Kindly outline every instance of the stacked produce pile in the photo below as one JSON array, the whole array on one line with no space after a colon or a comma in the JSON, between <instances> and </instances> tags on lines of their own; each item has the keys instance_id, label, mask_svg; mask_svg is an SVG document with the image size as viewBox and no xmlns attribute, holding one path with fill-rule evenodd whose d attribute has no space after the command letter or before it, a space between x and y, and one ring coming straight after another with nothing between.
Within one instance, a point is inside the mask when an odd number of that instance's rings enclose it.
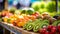
<instances>
[{"instance_id":1,"label":"stacked produce pile","mask_svg":"<svg viewBox=\"0 0 60 34\"><path fill-rule=\"evenodd\" d=\"M3 10L0 14L0 16L1 20L0 21L2 21L5 23L13 24L13 25L24 29L25 30L36 32L40 32L40 34L56 34L56 33L60 34L60 16L56 16L58 17L54 16L54 18L50 16L47 12L45 12L41 14L37 11L35 11L31 8L25 8L21 10L18 10L14 8L13 8L9 10ZM55 18L56 18L56 19L55 20Z\"/></svg>"}]
</instances>

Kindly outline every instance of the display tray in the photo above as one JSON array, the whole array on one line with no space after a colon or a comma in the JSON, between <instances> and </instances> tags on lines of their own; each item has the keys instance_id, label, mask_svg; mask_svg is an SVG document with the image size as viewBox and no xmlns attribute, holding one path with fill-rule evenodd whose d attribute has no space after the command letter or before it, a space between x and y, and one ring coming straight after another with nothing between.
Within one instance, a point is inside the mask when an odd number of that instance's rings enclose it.
<instances>
[{"instance_id":1,"label":"display tray","mask_svg":"<svg viewBox=\"0 0 60 34\"><path fill-rule=\"evenodd\" d=\"M22 29L24 28L20 28L16 26L14 26L11 24L6 23L2 22L0 22L0 25L8 30L13 33L18 34L38 34L40 33L35 33L30 31L24 30Z\"/></svg>"}]
</instances>

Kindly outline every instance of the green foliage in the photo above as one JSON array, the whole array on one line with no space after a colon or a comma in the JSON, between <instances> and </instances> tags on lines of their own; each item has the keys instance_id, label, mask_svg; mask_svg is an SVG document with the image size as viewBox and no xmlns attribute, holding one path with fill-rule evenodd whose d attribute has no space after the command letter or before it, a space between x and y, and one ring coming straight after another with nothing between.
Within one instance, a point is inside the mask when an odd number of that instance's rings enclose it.
<instances>
[{"instance_id":1,"label":"green foliage","mask_svg":"<svg viewBox=\"0 0 60 34\"><path fill-rule=\"evenodd\" d=\"M35 11L37 11L41 9L44 9L46 7L45 2L37 2L33 3L31 7L34 8Z\"/></svg>"},{"instance_id":2,"label":"green foliage","mask_svg":"<svg viewBox=\"0 0 60 34\"><path fill-rule=\"evenodd\" d=\"M58 8L60 12L60 0L58 3Z\"/></svg>"},{"instance_id":3,"label":"green foliage","mask_svg":"<svg viewBox=\"0 0 60 34\"><path fill-rule=\"evenodd\" d=\"M50 1L46 7L48 12L56 12L57 11L56 8L56 4L53 0L51 3Z\"/></svg>"},{"instance_id":4,"label":"green foliage","mask_svg":"<svg viewBox=\"0 0 60 34\"><path fill-rule=\"evenodd\" d=\"M40 2L36 2L34 3L33 3L31 7L36 11L38 11L40 7Z\"/></svg>"}]
</instances>

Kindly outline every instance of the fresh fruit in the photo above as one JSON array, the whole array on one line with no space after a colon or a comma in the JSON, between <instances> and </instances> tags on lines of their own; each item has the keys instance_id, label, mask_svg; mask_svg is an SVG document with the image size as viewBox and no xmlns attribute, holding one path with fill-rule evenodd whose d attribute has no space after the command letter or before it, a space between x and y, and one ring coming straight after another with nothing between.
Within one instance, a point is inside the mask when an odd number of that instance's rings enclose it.
<instances>
[{"instance_id":1,"label":"fresh fruit","mask_svg":"<svg viewBox=\"0 0 60 34\"><path fill-rule=\"evenodd\" d=\"M8 18L7 21L8 23L12 23L9 21L12 19Z\"/></svg>"},{"instance_id":2,"label":"fresh fruit","mask_svg":"<svg viewBox=\"0 0 60 34\"><path fill-rule=\"evenodd\" d=\"M26 12L26 10L22 10L21 14L25 14Z\"/></svg>"},{"instance_id":3,"label":"fresh fruit","mask_svg":"<svg viewBox=\"0 0 60 34\"><path fill-rule=\"evenodd\" d=\"M22 9L21 15L22 14L26 14L31 15L34 13L34 9L32 8L26 8Z\"/></svg>"},{"instance_id":4,"label":"fresh fruit","mask_svg":"<svg viewBox=\"0 0 60 34\"><path fill-rule=\"evenodd\" d=\"M9 17L13 15L12 13L7 13L6 16Z\"/></svg>"},{"instance_id":5,"label":"fresh fruit","mask_svg":"<svg viewBox=\"0 0 60 34\"><path fill-rule=\"evenodd\" d=\"M18 22L17 25L18 27L22 27L27 23L23 22Z\"/></svg>"},{"instance_id":6,"label":"fresh fruit","mask_svg":"<svg viewBox=\"0 0 60 34\"><path fill-rule=\"evenodd\" d=\"M60 24L60 20L55 21L52 25L54 26L58 26Z\"/></svg>"},{"instance_id":7,"label":"fresh fruit","mask_svg":"<svg viewBox=\"0 0 60 34\"><path fill-rule=\"evenodd\" d=\"M51 30L51 32L55 34L56 32L56 27L53 27Z\"/></svg>"},{"instance_id":8,"label":"fresh fruit","mask_svg":"<svg viewBox=\"0 0 60 34\"><path fill-rule=\"evenodd\" d=\"M34 9L30 8L27 10L27 14L32 15L34 13Z\"/></svg>"},{"instance_id":9,"label":"fresh fruit","mask_svg":"<svg viewBox=\"0 0 60 34\"><path fill-rule=\"evenodd\" d=\"M7 19L9 18L5 17L3 18L2 18L4 22L7 22Z\"/></svg>"},{"instance_id":10,"label":"fresh fruit","mask_svg":"<svg viewBox=\"0 0 60 34\"><path fill-rule=\"evenodd\" d=\"M60 32L60 26L57 26L58 32Z\"/></svg>"},{"instance_id":11,"label":"fresh fruit","mask_svg":"<svg viewBox=\"0 0 60 34\"><path fill-rule=\"evenodd\" d=\"M40 25L40 29L45 28L50 24L46 23L43 23L43 21Z\"/></svg>"},{"instance_id":12,"label":"fresh fruit","mask_svg":"<svg viewBox=\"0 0 60 34\"><path fill-rule=\"evenodd\" d=\"M10 13L6 10L3 10L1 13L2 18L3 17L6 16L7 13Z\"/></svg>"},{"instance_id":13,"label":"fresh fruit","mask_svg":"<svg viewBox=\"0 0 60 34\"><path fill-rule=\"evenodd\" d=\"M13 8L9 9L10 13L13 13L14 15L16 8L12 7Z\"/></svg>"},{"instance_id":14,"label":"fresh fruit","mask_svg":"<svg viewBox=\"0 0 60 34\"><path fill-rule=\"evenodd\" d=\"M46 34L50 34L47 30L45 33Z\"/></svg>"},{"instance_id":15,"label":"fresh fruit","mask_svg":"<svg viewBox=\"0 0 60 34\"><path fill-rule=\"evenodd\" d=\"M50 30L54 27L51 25L50 24L47 28L48 31L52 31Z\"/></svg>"},{"instance_id":16,"label":"fresh fruit","mask_svg":"<svg viewBox=\"0 0 60 34\"><path fill-rule=\"evenodd\" d=\"M49 23L50 25L56 21L56 19L54 18L49 18Z\"/></svg>"},{"instance_id":17,"label":"fresh fruit","mask_svg":"<svg viewBox=\"0 0 60 34\"><path fill-rule=\"evenodd\" d=\"M35 24L33 30L34 32L38 32L38 31L40 28L40 24Z\"/></svg>"},{"instance_id":18,"label":"fresh fruit","mask_svg":"<svg viewBox=\"0 0 60 34\"><path fill-rule=\"evenodd\" d=\"M27 26L27 30L32 30L33 28L33 23L29 23Z\"/></svg>"},{"instance_id":19,"label":"fresh fruit","mask_svg":"<svg viewBox=\"0 0 60 34\"><path fill-rule=\"evenodd\" d=\"M49 23L49 20L44 20L43 23Z\"/></svg>"},{"instance_id":20,"label":"fresh fruit","mask_svg":"<svg viewBox=\"0 0 60 34\"><path fill-rule=\"evenodd\" d=\"M27 25L30 23L32 23L32 21L28 21L23 27L23 29L27 29Z\"/></svg>"},{"instance_id":21,"label":"fresh fruit","mask_svg":"<svg viewBox=\"0 0 60 34\"><path fill-rule=\"evenodd\" d=\"M47 30L47 29L44 28L39 30L40 34L45 34Z\"/></svg>"}]
</instances>

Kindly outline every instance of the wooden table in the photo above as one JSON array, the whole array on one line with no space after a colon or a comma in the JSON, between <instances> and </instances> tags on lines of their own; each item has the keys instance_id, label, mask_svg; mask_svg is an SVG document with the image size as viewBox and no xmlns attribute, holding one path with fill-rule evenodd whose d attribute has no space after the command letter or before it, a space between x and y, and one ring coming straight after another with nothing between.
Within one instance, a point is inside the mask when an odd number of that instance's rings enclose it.
<instances>
[{"instance_id":1,"label":"wooden table","mask_svg":"<svg viewBox=\"0 0 60 34\"><path fill-rule=\"evenodd\" d=\"M0 25L5 28L11 32L15 34L38 34L40 33L36 33L25 30L22 29L24 28L21 28L14 26L11 24L6 23L2 22L0 22Z\"/></svg>"}]
</instances>

